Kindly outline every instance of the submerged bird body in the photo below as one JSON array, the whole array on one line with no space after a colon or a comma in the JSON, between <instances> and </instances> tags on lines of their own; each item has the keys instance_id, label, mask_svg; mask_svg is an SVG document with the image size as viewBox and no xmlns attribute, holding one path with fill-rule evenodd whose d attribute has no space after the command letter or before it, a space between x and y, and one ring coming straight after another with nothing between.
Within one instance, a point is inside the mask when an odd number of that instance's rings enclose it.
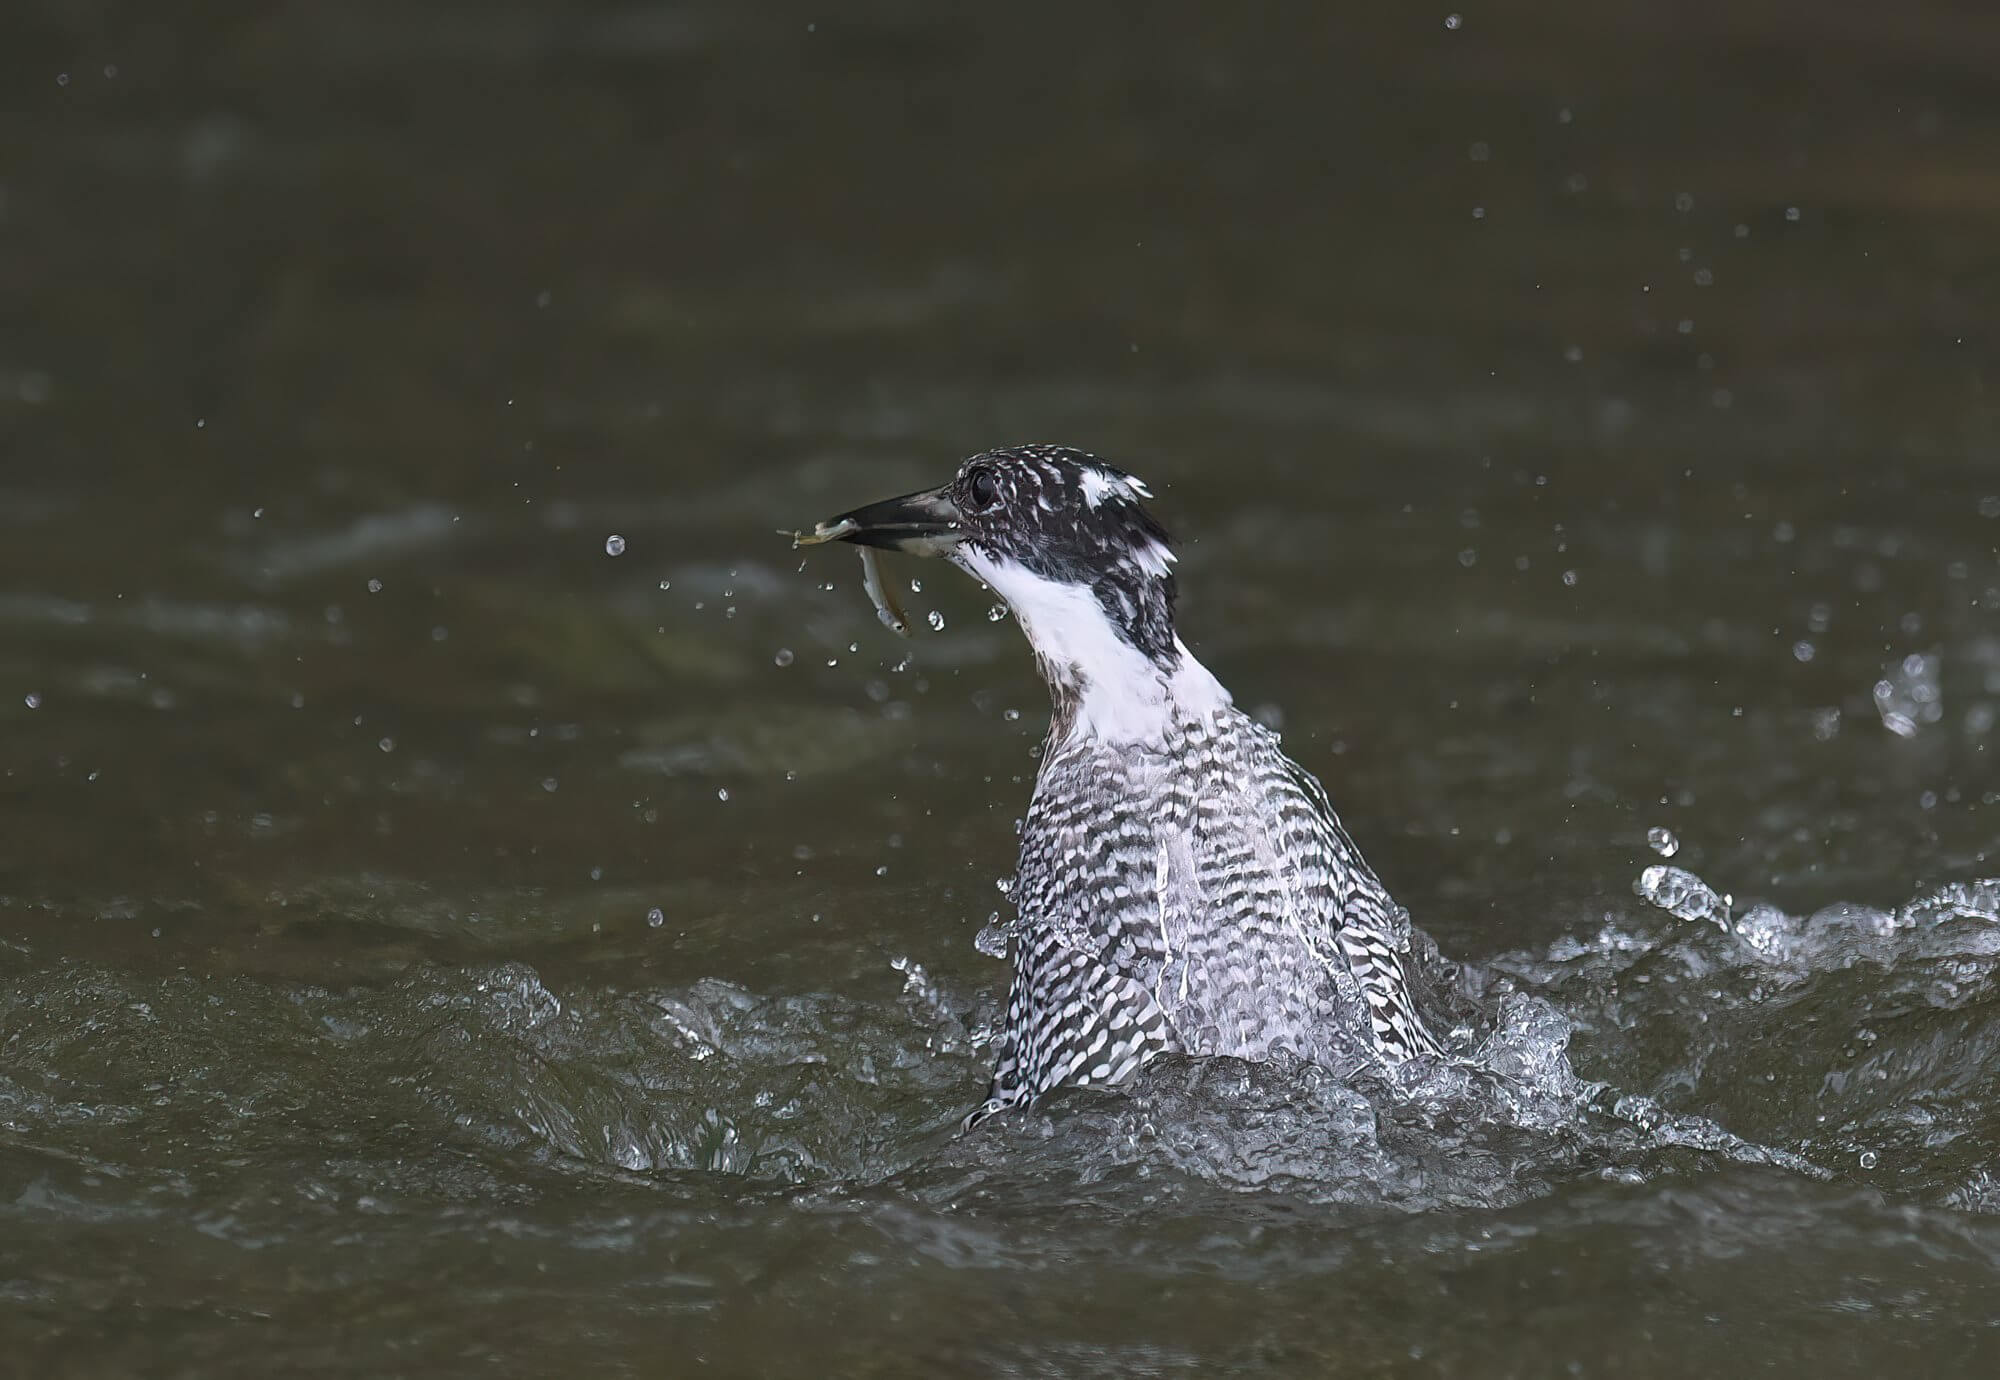
<instances>
[{"instance_id":1,"label":"submerged bird body","mask_svg":"<svg viewBox=\"0 0 2000 1380\"><path fill-rule=\"evenodd\" d=\"M1432 1045L1406 998L1407 924L1342 829L1313 780L1282 754L1275 735L1227 705L1176 714L1157 739L1139 745L1069 738L1047 753L1023 831L1020 861L1012 892L1019 916L1003 1047L985 1112L1032 1099L1061 1084L1117 1084L1155 1053L1221 1054L1259 1061L1290 1055L1347 1072L1382 1057L1395 1061Z\"/></svg>"},{"instance_id":2,"label":"submerged bird body","mask_svg":"<svg viewBox=\"0 0 2000 1380\"><path fill-rule=\"evenodd\" d=\"M1036 446L989 453L969 460L946 488L874 505L822 525L819 535L946 556L995 589L1022 624L1054 702L1051 730L1022 834L1013 898L1012 980L990 1096L969 1121L1036 1098L1062 1085L1115 1085L1159 1053L1305 1059L1345 1073L1438 1050L1411 987L1411 927L1345 832L1316 780L1282 753L1277 735L1246 716L1173 632L1175 585L1165 533L1140 504L1148 490L1134 478L1076 450Z\"/></svg>"}]
</instances>

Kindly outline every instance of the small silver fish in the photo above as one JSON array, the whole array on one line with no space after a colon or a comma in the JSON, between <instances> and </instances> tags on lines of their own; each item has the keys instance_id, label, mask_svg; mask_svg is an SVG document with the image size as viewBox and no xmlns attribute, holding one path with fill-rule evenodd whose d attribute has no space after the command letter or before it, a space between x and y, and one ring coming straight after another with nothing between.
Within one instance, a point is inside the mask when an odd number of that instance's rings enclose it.
<instances>
[{"instance_id":1,"label":"small silver fish","mask_svg":"<svg viewBox=\"0 0 2000 1380\"><path fill-rule=\"evenodd\" d=\"M909 621L896 602L882 576L877 549L869 546L857 546L863 572L863 586L879 619L885 627L900 636L911 637ZM850 519L843 518L831 524L821 523L810 533L780 530L780 534L792 536L794 548L815 545L839 539L858 528L858 524Z\"/></svg>"},{"instance_id":2,"label":"small silver fish","mask_svg":"<svg viewBox=\"0 0 2000 1380\"><path fill-rule=\"evenodd\" d=\"M863 584L880 621L895 634L906 638L911 635L908 620L899 607L882 576L876 548L863 546L857 548L863 571Z\"/></svg>"}]
</instances>

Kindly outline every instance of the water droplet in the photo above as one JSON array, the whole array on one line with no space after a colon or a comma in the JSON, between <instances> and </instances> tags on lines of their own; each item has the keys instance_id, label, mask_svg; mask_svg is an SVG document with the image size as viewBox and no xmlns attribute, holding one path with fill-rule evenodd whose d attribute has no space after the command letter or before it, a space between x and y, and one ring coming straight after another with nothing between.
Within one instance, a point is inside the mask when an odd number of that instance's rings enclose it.
<instances>
[{"instance_id":1,"label":"water droplet","mask_svg":"<svg viewBox=\"0 0 2000 1380\"><path fill-rule=\"evenodd\" d=\"M626 541L621 535L613 534L606 538L604 549L608 556L615 557L622 555L626 548Z\"/></svg>"},{"instance_id":2,"label":"water droplet","mask_svg":"<svg viewBox=\"0 0 2000 1380\"><path fill-rule=\"evenodd\" d=\"M1672 831L1664 827L1656 826L1648 830L1648 843L1656 853L1663 857L1672 858L1678 853L1680 846L1679 841Z\"/></svg>"},{"instance_id":3,"label":"water droplet","mask_svg":"<svg viewBox=\"0 0 2000 1380\"><path fill-rule=\"evenodd\" d=\"M943 631L947 623L944 616L939 610L931 610L927 616L927 622L933 631Z\"/></svg>"},{"instance_id":4,"label":"water droplet","mask_svg":"<svg viewBox=\"0 0 2000 1380\"><path fill-rule=\"evenodd\" d=\"M790 648L779 648L774 656L774 665L781 667L787 667L794 663L795 655Z\"/></svg>"},{"instance_id":5,"label":"water droplet","mask_svg":"<svg viewBox=\"0 0 2000 1380\"><path fill-rule=\"evenodd\" d=\"M653 907L647 913L646 920L650 928L661 928L665 922L664 912L658 907Z\"/></svg>"},{"instance_id":6,"label":"water droplet","mask_svg":"<svg viewBox=\"0 0 2000 1380\"><path fill-rule=\"evenodd\" d=\"M1009 608L1003 603L995 603L988 608L986 616L989 622L996 622L1004 620L1009 614Z\"/></svg>"}]
</instances>

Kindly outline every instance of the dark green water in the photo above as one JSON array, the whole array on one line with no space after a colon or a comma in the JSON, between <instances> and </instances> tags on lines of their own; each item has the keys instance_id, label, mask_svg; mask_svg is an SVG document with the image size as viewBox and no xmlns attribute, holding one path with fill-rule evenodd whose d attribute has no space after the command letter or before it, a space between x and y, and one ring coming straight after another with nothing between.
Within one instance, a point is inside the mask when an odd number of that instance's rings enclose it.
<instances>
[{"instance_id":1,"label":"dark green water","mask_svg":"<svg viewBox=\"0 0 2000 1380\"><path fill-rule=\"evenodd\" d=\"M2000 890L1908 908L1940 886L2000 875L1999 21L1982 6L1558 4L1500 9L1128 7L1026 13L913 4L374 3L274 6L21 0L0 23L0 1295L1 1370L23 1374L1956 1375L2000 1366ZM981 1095L1003 965L976 952L1030 789L1045 706L1015 629L953 571L893 563L945 630L899 644L875 624L847 552L793 553L772 531L945 477L965 453L1029 438L1087 446L1144 475L1181 540L1186 640L1326 783L1377 870L1447 952L1506 970L1569 1016L1576 1070L1823 1165L1829 1179L1545 1127L1422 1126L1312 1078L1225 1066L1163 1067L1128 1097L1073 1097L960 1141L947 1128ZM1733 931L1672 917L1633 894L1656 827L1737 912Z\"/></svg>"}]
</instances>

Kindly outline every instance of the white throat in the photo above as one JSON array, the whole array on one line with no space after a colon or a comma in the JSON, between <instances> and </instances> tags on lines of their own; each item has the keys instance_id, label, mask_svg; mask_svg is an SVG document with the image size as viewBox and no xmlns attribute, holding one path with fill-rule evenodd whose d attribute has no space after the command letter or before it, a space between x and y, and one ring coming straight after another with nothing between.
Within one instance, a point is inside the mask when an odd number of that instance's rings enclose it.
<instances>
[{"instance_id":1,"label":"white throat","mask_svg":"<svg viewBox=\"0 0 2000 1380\"><path fill-rule=\"evenodd\" d=\"M953 550L950 558L993 589L1006 602L1027 637L1045 679L1059 698L1067 698L1073 706L1067 727L1067 736L1122 743L1160 741L1180 717L1204 714L1231 705L1229 694L1176 636L1173 665L1164 669L1118 634L1092 591L1076 584L1051 581L1014 562L994 559L967 546Z\"/></svg>"}]
</instances>

